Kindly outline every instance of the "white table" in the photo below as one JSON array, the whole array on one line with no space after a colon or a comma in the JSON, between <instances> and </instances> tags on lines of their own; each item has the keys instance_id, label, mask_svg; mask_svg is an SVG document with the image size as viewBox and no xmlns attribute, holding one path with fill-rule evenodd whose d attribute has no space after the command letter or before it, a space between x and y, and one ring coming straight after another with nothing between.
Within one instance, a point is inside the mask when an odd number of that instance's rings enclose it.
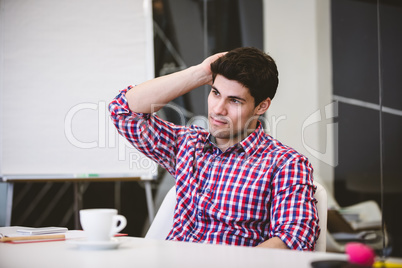
<instances>
[{"instance_id":1,"label":"white table","mask_svg":"<svg viewBox=\"0 0 402 268\"><path fill-rule=\"evenodd\" d=\"M311 267L311 262L318 260L346 260L347 256L343 254L310 252L302 252L286 250L266 249L235 246L216 245L154 240L131 237L120 237L122 244L116 250L81 250L67 241L17 244L0 243L0 268L23 268L30 267L53 268L73 267L77 268L86 267L90 268L113 267L119 268L130 267L173 267L177 268L184 267L220 268L225 267L282 267L286 268L293 267L303 268Z\"/></svg>"}]
</instances>

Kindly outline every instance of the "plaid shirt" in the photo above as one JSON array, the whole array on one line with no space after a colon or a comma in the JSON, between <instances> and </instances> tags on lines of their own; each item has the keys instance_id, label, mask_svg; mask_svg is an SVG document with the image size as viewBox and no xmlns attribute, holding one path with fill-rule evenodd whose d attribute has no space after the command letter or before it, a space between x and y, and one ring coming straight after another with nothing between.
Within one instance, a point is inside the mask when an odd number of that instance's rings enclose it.
<instances>
[{"instance_id":1,"label":"plaid shirt","mask_svg":"<svg viewBox=\"0 0 402 268\"><path fill-rule=\"evenodd\" d=\"M242 141L223 152L211 141L211 136L205 129L195 126L188 127L174 125L150 114L133 113L128 107L125 95L130 86L119 94L111 103L109 107L112 119L121 134L127 138L138 150L164 167L176 180L176 190L177 200L174 215L174 225L167 238L173 240L255 246L272 237L279 237L290 249L313 250L319 233L318 220L312 175L313 169L305 157L264 133L260 123L255 131Z\"/></svg>"}]
</instances>

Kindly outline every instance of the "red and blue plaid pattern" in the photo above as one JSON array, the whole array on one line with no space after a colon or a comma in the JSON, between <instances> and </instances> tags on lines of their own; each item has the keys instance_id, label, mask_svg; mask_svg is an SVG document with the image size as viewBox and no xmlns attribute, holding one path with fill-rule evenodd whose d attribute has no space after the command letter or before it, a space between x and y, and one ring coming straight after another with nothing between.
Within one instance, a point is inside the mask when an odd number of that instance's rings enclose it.
<instances>
[{"instance_id":1,"label":"red and blue plaid pattern","mask_svg":"<svg viewBox=\"0 0 402 268\"><path fill-rule=\"evenodd\" d=\"M121 134L127 138L137 149L161 165L176 178L176 189L177 199L174 216L174 226L166 239L173 240L251 246L255 246L276 235L292 249L305 250L314 250L319 231L316 201L313 196L315 189L312 176L313 170L307 158L264 133L260 123L256 130L241 142L222 153L211 141L210 133L196 126L187 127L174 125L150 114L133 113L129 110L125 95L130 86L119 94L111 103L109 107L112 119Z\"/></svg>"}]
</instances>

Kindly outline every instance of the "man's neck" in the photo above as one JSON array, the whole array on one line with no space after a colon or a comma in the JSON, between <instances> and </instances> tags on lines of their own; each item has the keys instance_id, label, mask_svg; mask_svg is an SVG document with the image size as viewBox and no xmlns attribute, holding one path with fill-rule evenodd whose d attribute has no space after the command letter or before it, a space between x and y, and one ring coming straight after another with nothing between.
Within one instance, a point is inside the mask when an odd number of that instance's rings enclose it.
<instances>
[{"instance_id":1,"label":"man's neck","mask_svg":"<svg viewBox=\"0 0 402 268\"><path fill-rule=\"evenodd\" d=\"M229 139L221 139L213 137L213 139L218 148L223 152L224 152L229 148L245 139L247 137L256 130L254 128L253 130L249 130L248 132L240 134L236 136Z\"/></svg>"}]
</instances>

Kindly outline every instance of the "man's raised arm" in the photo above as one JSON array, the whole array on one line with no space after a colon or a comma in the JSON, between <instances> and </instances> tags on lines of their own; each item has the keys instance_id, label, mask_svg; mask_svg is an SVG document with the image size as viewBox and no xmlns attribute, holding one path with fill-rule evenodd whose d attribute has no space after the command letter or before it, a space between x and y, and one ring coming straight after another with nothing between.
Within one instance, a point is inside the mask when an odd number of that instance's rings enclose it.
<instances>
[{"instance_id":1,"label":"man's raised arm","mask_svg":"<svg viewBox=\"0 0 402 268\"><path fill-rule=\"evenodd\" d=\"M174 99L200 86L207 84L212 84L212 76L210 68L210 64L226 53L218 53L207 58L200 65L193 66L181 71L153 79L138 85L126 93L126 97L130 110L139 113L148 113L155 112Z\"/></svg>"}]
</instances>

